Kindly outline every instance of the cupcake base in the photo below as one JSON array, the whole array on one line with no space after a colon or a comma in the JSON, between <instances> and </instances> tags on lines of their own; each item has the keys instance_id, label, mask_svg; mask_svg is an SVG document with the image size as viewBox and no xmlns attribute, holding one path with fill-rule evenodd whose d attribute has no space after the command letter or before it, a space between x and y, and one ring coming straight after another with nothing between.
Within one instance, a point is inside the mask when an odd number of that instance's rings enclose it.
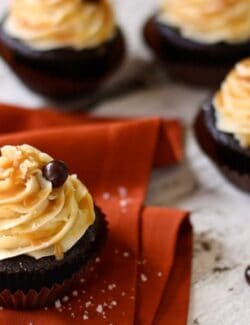
<instances>
[{"instance_id":1,"label":"cupcake base","mask_svg":"<svg viewBox=\"0 0 250 325\"><path fill-rule=\"evenodd\" d=\"M3 27L4 21L0 24L0 54L10 67L25 84L31 89L39 93L54 99L70 99L78 97L88 97L96 93L106 78L110 76L121 64L125 55L125 41L121 30L117 27L114 37L105 43L93 49L76 50L67 48L45 51L34 50L19 40L12 37L6 33Z\"/></svg>"},{"instance_id":2,"label":"cupcake base","mask_svg":"<svg viewBox=\"0 0 250 325\"><path fill-rule=\"evenodd\" d=\"M38 260L24 255L4 260L0 262L0 305L9 308L21 308L23 309L38 308L49 305L66 292L76 280L78 272L83 270L88 264L100 251L107 237L107 224L104 216L100 209L95 208L96 214L95 223L89 228L85 234L69 251L65 253L63 260L57 260L51 256L42 258Z\"/></svg>"},{"instance_id":3,"label":"cupcake base","mask_svg":"<svg viewBox=\"0 0 250 325\"><path fill-rule=\"evenodd\" d=\"M164 24L158 21L156 16L152 16L147 22L144 28L144 37L146 42L166 69L171 76L175 79L199 85L214 86L220 82L235 63L241 59L250 55L250 42L238 45L231 45L224 43L219 43L212 45L208 45L195 42L182 37L178 30Z\"/></svg>"},{"instance_id":4,"label":"cupcake base","mask_svg":"<svg viewBox=\"0 0 250 325\"><path fill-rule=\"evenodd\" d=\"M208 156L228 181L240 189L246 192L250 192L250 173L243 169L240 161L238 167L236 167L238 160L233 158L232 150L231 153L231 158L228 160L223 154L221 143L215 135L211 131L211 125L209 125L210 121L208 115L209 113L211 117L212 106L211 103L206 103L197 116L195 121L194 128L195 135L198 142L201 148ZM224 147L228 147L227 146L224 142Z\"/></svg>"}]
</instances>

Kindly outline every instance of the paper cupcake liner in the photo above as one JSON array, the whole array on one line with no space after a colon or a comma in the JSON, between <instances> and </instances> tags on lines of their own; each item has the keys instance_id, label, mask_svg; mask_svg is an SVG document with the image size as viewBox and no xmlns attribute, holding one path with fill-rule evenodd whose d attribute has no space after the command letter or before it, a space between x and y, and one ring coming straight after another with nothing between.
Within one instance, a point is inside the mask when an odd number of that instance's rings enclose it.
<instances>
[{"instance_id":1,"label":"paper cupcake liner","mask_svg":"<svg viewBox=\"0 0 250 325\"><path fill-rule=\"evenodd\" d=\"M20 290L14 293L7 289L0 292L0 305L3 307L13 309L35 309L44 307L53 304L55 300L67 293L73 285L77 280L77 275L73 275L70 279L65 280L62 284L56 284L49 288L45 287L38 291L32 289L25 293Z\"/></svg>"},{"instance_id":2,"label":"paper cupcake liner","mask_svg":"<svg viewBox=\"0 0 250 325\"><path fill-rule=\"evenodd\" d=\"M205 115L202 109L198 114L195 120L194 129L195 135L198 142L201 148L208 156L228 181L240 189L246 192L250 192L250 174L246 173L243 173L238 170L231 167L225 164L225 162L221 160L220 155L219 155L215 144L213 139L210 134L204 121Z\"/></svg>"},{"instance_id":3,"label":"paper cupcake liner","mask_svg":"<svg viewBox=\"0 0 250 325\"><path fill-rule=\"evenodd\" d=\"M0 306L7 308L14 309L36 309L51 305L59 298L66 294L74 285L77 285L79 278L86 270L91 262L100 252L103 247L105 242L107 238L108 230L108 224L106 220L105 216L100 209L96 207L98 211L100 217L100 229L98 233L98 239L93 243L92 247L87 256L87 260L74 271L70 276L60 283L56 283L49 287L44 287L39 290L32 288L26 292L19 290L13 293L11 290L7 289L0 291ZM22 276L22 280L28 283L28 281L32 279L32 275L28 274L24 279ZM20 284L20 279L17 274L12 280ZM40 275L34 274L34 280ZM7 276L6 281L6 288L8 288L8 285Z\"/></svg>"}]
</instances>

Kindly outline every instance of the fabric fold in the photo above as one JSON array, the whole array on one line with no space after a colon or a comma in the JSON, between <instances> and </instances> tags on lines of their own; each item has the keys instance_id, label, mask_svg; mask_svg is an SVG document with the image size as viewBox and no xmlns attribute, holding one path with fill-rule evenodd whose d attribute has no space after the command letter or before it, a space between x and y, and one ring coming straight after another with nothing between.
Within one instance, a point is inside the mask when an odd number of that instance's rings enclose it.
<instances>
[{"instance_id":1,"label":"fabric fold","mask_svg":"<svg viewBox=\"0 0 250 325\"><path fill-rule=\"evenodd\" d=\"M109 237L101 257L100 263L94 263L84 275L84 281L76 283L77 296L71 297L70 302L62 303L61 310L54 308L37 311L14 311L4 310L0 311L0 323L23 324L39 324L56 325L76 323L103 324L173 324L184 325L187 317L191 266L191 230L188 220L188 213L171 209L143 207L150 173L153 166L169 166L182 160L182 133L180 123L175 120L163 120L159 118L125 119L98 118L84 114L65 114L47 110L32 111L3 105L0 109L0 145L28 143L50 154L54 157L66 161L71 171L77 173L79 177L87 186L94 197L96 202L106 214L109 225ZM173 285L172 277L177 282ZM181 315L174 314L178 311Z\"/></svg>"}]
</instances>

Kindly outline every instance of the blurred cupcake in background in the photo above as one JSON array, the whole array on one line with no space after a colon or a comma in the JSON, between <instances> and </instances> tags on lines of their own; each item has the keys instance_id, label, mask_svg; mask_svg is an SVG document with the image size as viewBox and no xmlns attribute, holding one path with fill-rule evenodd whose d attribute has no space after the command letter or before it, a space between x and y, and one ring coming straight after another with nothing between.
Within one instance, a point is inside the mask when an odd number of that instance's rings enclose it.
<instances>
[{"instance_id":1,"label":"blurred cupcake in background","mask_svg":"<svg viewBox=\"0 0 250 325\"><path fill-rule=\"evenodd\" d=\"M144 36L147 43L156 55L162 62L173 77L188 82L204 85L213 85L220 82L232 66L238 61L250 55L250 0L164 0L158 13L149 19L144 28Z\"/></svg>"},{"instance_id":2,"label":"blurred cupcake in background","mask_svg":"<svg viewBox=\"0 0 250 325\"><path fill-rule=\"evenodd\" d=\"M38 0L34 1L24 0L13 0L7 13L0 26L0 52L2 56L23 82L35 91L50 97L61 98L73 98L77 96L88 96L97 91L107 77L113 73L120 65L124 57L125 51L125 42L121 31L117 25L114 13L108 0Z\"/></svg>"},{"instance_id":3,"label":"blurred cupcake in background","mask_svg":"<svg viewBox=\"0 0 250 325\"><path fill-rule=\"evenodd\" d=\"M238 63L230 72L215 95L204 104L199 114L195 124L196 135L201 147L205 152L215 163L227 178L238 187L246 191L250 192L250 57Z\"/></svg>"}]
</instances>

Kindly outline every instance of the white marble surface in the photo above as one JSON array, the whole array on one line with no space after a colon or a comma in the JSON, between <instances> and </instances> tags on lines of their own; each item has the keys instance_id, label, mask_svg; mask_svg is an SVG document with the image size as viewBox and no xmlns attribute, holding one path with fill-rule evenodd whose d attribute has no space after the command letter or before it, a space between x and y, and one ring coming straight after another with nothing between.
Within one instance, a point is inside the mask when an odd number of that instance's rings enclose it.
<instances>
[{"instance_id":1,"label":"white marble surface","mask_svg":"<svg viewBox=\"0 0 250 325\"><path fill-rule=\"evenodd\" d=\"M162 76L157 66L151 62L149 53L142 43L140 36L140 27L145 19L157 6L157 0L133 0L119 1L113 0L117 9L119 19L128 37L130 53L128 60L122 70L111 84L103 101L97 104L94 110L96 114L124 115L154 115L178 117L184 121L186 128L186 157L184 162L177 168L154 171L152 177L147 201L152 204L189 209L192 213L192 220L195 232L192 286L189 325L250 325L250 289L246 284L244 278L244 270L250 259L250 251L249 247L250 229L249 196L235 189L224 180L210 162L200 151L194 139L191 128L194 115L200 103L209 93L209 89L197 89L182 85L173 83ZM32 93L23 86L0 59L0 101L33 107L46 104L42 98ZM124 90L124 85L132 88L130 92ZM1 11L7 0L1 0ZM121 92L113 91L113 87L119 88Z\"/></svg>"}]
</instances>

